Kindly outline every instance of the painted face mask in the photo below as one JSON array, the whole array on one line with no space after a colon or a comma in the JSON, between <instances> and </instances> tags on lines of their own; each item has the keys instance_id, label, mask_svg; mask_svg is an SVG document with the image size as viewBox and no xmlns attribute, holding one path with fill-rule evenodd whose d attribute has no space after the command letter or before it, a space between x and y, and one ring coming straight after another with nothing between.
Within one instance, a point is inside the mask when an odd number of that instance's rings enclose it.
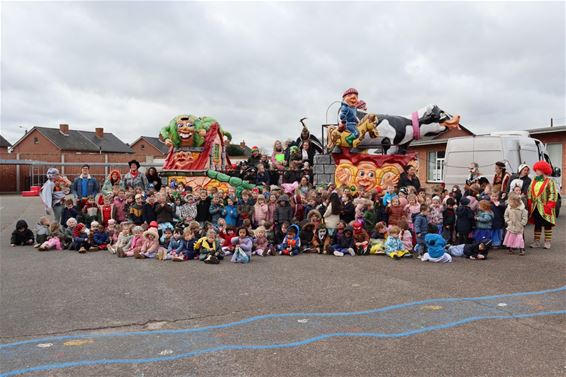
<instances>
[{"instance_id":1,"label":"painted face mask","mask_svg":"<svg viewBox=\"0 0 566 377\"><path fill-rule=\"evenodd\" d=\"M318 238L320 239L324 239L326 237L327 233L327 229L325 228L320 228L318 231Z\"/></svg>"}]
</instances>

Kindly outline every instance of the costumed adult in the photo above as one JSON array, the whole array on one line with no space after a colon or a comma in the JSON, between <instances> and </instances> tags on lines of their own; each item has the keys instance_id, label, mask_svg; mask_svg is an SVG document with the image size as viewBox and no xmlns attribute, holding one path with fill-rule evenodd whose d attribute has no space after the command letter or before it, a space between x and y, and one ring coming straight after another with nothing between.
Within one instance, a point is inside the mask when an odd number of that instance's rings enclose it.
<instances>
[{"instance_id":1,"label":"costumed adult","mask_svg":"<svg viewBox=\"0 0 566 377\"><path fill-rule=\"evenodd\" d=\"M521 187L521 194L527 195L532 180L529 176L530 170L529 166L525 164L521 164L518 169L518 173L514 176L512 178L511 182L509 186L508 192L512 191L516 186Z\"/></svg>"},{"instance_id":2,"label":"costumed adult","mask_svg":"<svg viewBox=\"0 0 566 377\"><path fill-rule=\"evenodd\" d=\"M469 164L468 172L469 170L469 175L467 179L466 178L466 183L467 185L471 185L475 183L481 184L479 180L483 178L485 181L485 177L482 176L479 170L479 166L477 162L473 162Z\"/></svg>"},{"instance_id":3,"label":"costumed adult","mask_svg":"<svg viewBox=\"0 0 566 377\"><path fill-rule=\"evenodd\" d=\"M544 161L539 161L532 166L536 176L532 181L529 187L527 197L529 216L529 222L534 224L534 242L529 246L532 248L538 248L543 247L550 250L553 230L552 229L556 222L556 212L555 207L557 202L558 194L556 185L553 179L549 178L552 173L552 168L550 164ZM544 244L541 240L542 230L544 227Z\"/></svg>"},{"instance_id":4,"label":"costumed adult","mask_svg":"<svg viewBox=\"0 0 566 377\"><path fill-rule=\"evenodd\" d=\"M73 182L71 189L72 193L77 200L77 206L81 209L84 204L89 196L95 197L99 192L100 188L99 184L95 178L90 175L90 167L88 164L84 164L81 168L81 173Z\"/></svg>"},{"instance_id":5,"label":"costumed adult","mask_svg":"<svg viewBox=\"0 0 566 377\"><path fill-rule=\"evenodd\" d=\"M60 223L61 218L64 206L64 201L66 193L57 186L56 182L60 177L58 169L54 168L49 168L46 174L47 180L41 188L40 197L45 205L46 214L50 215L53 214L57 223Z\"/></svg>"},{"instance_id":6,"label":"costumed adult","mask_svg":"<svg viewBox=\"0 0 566 377\"><path fill-rule=\"evenodd\" d=\"M140 164L137 160L132 160L128 162L130 170L129 172L125 174L123 178L124 182L124 187L127 189L131 187L132 189L140 188L145 191L148 186L148 182L147 177L143 174L139 172Z\"/></svg>"},{"instance_id":7,"label":"costumed adult","mask_svg":"<svg viewBox=\"0 0 566 377\"><path fill-rule=\"evenodd\" d=\"M112 194L114 193L114 188L117 186L122 189L124 188L120 172L117 170L111 170L101 189L103 196L113 195Z\"/></svg>"},{"instance_id":8,"label":"costumed adult","mask_svg":"<svg viewBox=\"0 0 566 377\"><path fill-rule=\"evenodd\" d=\"M251 156L248 158L247 163L249 167L251 167L256 168L259 163L260 163L261 159L261 155L258 147L254 145L251 149Z\"/></svg>"},{"instance_id":9,"label":"costumed adult","mask_svg":"<svg viewBox=\"0 0 566 377\"><path fill-rule=\"evenodd\" d=\"M157 169L154 167L149 167L146 173L146 177L148 181L148 185L152 185L156 192L160 192L162 185L161 179L158 174Z\"/></svg>"},{"instance_id":10,"label":"costumed adult","mask_svg":"<svg viewBox=\"0 0 566 377\"><path fill-rule=\"evenodd\" d=\"M500 186L501 198L505 200L509 187L511 175L506 171L505 162L498 161L495 165L495 174L492 183L493 186Z\"/></svg>"},{"instance_id":11,"label":"costumed adult","mask_svg":"<svg viewBox=\"0 0 566 377\"><path fill-rule=\"evenodd\" d=\"M417 192L419 191L421 186L419 178L416 174L416 170L415 166L411 165L406 165L404 168L404 172L400 175L398 184L400 188L404 187L413 186Z\"/></svg>"},{"instance_id":12,"label":"costumed adult","mask_svg":"<svg viewBox=\"0 0 566 377\"><path fill-rule=\"evenodd\" d=\"M309 153L313 155L316 153L322 153L323 151L322 143L320 141L317 137L311 134L307 127L303 123L303 128L300 135L296 140L294 145L301 146L304 141L309 141Z\"/></svg>"}]
</instances>

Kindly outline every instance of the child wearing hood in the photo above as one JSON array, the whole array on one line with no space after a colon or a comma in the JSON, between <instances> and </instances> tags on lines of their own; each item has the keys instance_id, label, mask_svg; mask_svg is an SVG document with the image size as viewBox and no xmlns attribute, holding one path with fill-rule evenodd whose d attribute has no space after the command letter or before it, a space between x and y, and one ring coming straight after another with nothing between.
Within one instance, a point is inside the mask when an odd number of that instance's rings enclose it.
<instances>
[{"instance_id":1,"label":"child wearing hood","mask_svg":"<svg viewBox=\"0 0 566 377\"><path fill-rule=\"evenodd\" d=\"M89 241L89 237L86 226L82 223L78 223L73 231L73 241L71 245L71 250L76 250L80 253L85 253L89 250L91 246Z\"/></svg>"},{"instance_id":2,"label":"child wearing hood","mask_svg":"<svg viewBox=\"0 0 566 377\"><path fill-rule=\"evenodd\" d=\"M241 226L238 230L238 236L232 238L231 243L236 247L231 259L231 262L236 263L246 263L250 262L251 258L252 251L253 245L253 240L250 236L247 228Z\"/></svg>"},{"instance_id":3,"label":"child wearing hood","mask_svg":"<svg viewBox=\"0 0 566 377\"><path fill-rule=\"evenodd\" d=\"M142 226L134 225L132 229L132 233L133 235L128 248L124 247L123 249L124 253L121 253L117 250L118 257L134 257L140 253L143 242L144 241L143 234L144 231Z\"/></svg>"},{"instance_id":4,"label":"child wearing hood","mask_svg":"<svg viewBox=\"0 0 566 377\"><path fill-rule=\"evenodd\" d=\"M524 228L528 221L528 213L519 195L512 193L508 199L508 204L509 204L504 213L505 222L507 226L506 233L503 243L508 249L510 254L513 254L515 250L519 250L519 255L523 256L525 254L524 235L523 237Z\"/></svg>"},{"instance_id":5,"label":"child wearing hood","mask_svg":"<svg viewBox=\"0 0 566 377\"><path fill-rule=\"evenodd\" d=\"M425 262L427 261L437 263L450 263L452 259L451 255L445 252L446 241L442 235L435 233L428 233L425 237L425 244L428 251L423 255L421 260Z\"/></svg>"},{"instance_id":6,"label":"child wearing hood","mask_svg":"<svg viewBox=\"0 0 566 377\"><path fill-rule=\"evenodd\" d=\"M299 229L298 225L294 224L288 227L287 232L281 244L279 244L277 248L280 255L286 255L293 256L298 254L300 249L301 244L299 236Z\"/></svg>"},{"instance_id":7,"label":"child wearing hood","mask_svg":"<svg viewBox=\"0 0 566 377\"><path fill-rule=\"evenodd\" d=\"M253 215L253 223L257 226L262 226L266 220L268 215L268 212L269 208L263 195L259 196L254 206Z\"/></svg>"},{"instance_id":8,"label":"child wearing hood","mask_svg":"<svg viewBox=\"0 0 566 377\"><path fill-rule=\"evenodd\" d=\"M135 256L137 259L154 258L160 250L161 248L159 244L159 236L158 232L156 228L151 227L142 234L144 239L141 248L140 252Z\"/></svg>"},{"instance_id":9,"label":"child wearing hood","mask_svg":"<svg viewBox=\"0 0 566 377\"><path fill-rule=\"evenodd\" d=\"M28 223L24 220L17 220L16 227L11 236L11 241L10 243L12 247L19 246L34 245L34 235L32 231L28 227Z\"/></svg>"},{"instance_id":10,"label":"child wearing hood","mask_svg":"<svg viewBox=\"0 0 566 377\"><path fill-rule=\"evenodd\" d=\"M287 223L291 224L293 215L293 210L290 204L289 198L287 194L284 194L279 197L277 209L276 207L274 214L274 219L275 231L278 237L284 236L281 229L282 224Z\"/></svg>"}]
</instances>

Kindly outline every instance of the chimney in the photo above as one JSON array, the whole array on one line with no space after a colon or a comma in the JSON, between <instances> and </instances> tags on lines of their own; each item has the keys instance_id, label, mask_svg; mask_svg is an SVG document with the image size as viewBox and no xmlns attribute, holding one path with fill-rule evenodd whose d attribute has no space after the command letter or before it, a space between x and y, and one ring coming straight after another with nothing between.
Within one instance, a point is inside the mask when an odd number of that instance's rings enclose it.
<instances>
[{"instance_id":1,"label":"chimney","mask_svg":"<svg viewBox=\"0 0 566 377\"><path fill-rule=\"evenodd\" d=\"M69 135L69 125L67 124L59 124L59 129L61 133L65 135Z\"/></svg>"},{"instance_id":2,"label":"chimney","mask_svg":"<svg viewBox=\"0 0 566 377\"><path fill-rule=\"evenodd\" d=\"M103 128L95 128L96 137L100 139L102 139L104 136L104 132Z\"/></svg>"},{"instance_id":3,"label":"chimney","mask_svg":"<svg viewBox=\"0 0 566 377\"><path fill-rule=\"evenodd\" d=\"M239 145L240 145L241 148L245 148L246 146L246 145L245 141L241 141Z\"/></svg>"}]
</instances>

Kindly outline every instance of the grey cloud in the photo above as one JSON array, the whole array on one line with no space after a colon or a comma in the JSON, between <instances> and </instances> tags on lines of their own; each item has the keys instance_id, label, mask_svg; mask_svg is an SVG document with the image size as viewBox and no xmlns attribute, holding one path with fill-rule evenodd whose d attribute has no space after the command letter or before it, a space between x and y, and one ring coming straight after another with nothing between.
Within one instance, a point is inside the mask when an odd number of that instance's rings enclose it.
<instances>
[{"instance_id":1,"label":"grey cloud","mask_svg":"<svg viewBox=\"0 0 566 377\"><path fill-rule=\"evenodd\" d=\"M522 129L546 125L550 116L566 120L564 84L565 78L564 3L183 3L83 2L79 3L4 3L2 15L2 133L13 142L22 135L18 126L51 125L67 122L76 127L87 128L102 125L129 143L139 134L154 135L175 115L186 112L214 116L238 139L270 149L274 139L296 138L300 130L299 117L308 116L311 129L318 133L327 108L348 87L355 86L372 111L403 115L429 103L436 103L447 111L463 115L462 123L477 133L497 129ZM335 118L335 108L331 109L330 118Z\"/></svg>"}]
</instances>

